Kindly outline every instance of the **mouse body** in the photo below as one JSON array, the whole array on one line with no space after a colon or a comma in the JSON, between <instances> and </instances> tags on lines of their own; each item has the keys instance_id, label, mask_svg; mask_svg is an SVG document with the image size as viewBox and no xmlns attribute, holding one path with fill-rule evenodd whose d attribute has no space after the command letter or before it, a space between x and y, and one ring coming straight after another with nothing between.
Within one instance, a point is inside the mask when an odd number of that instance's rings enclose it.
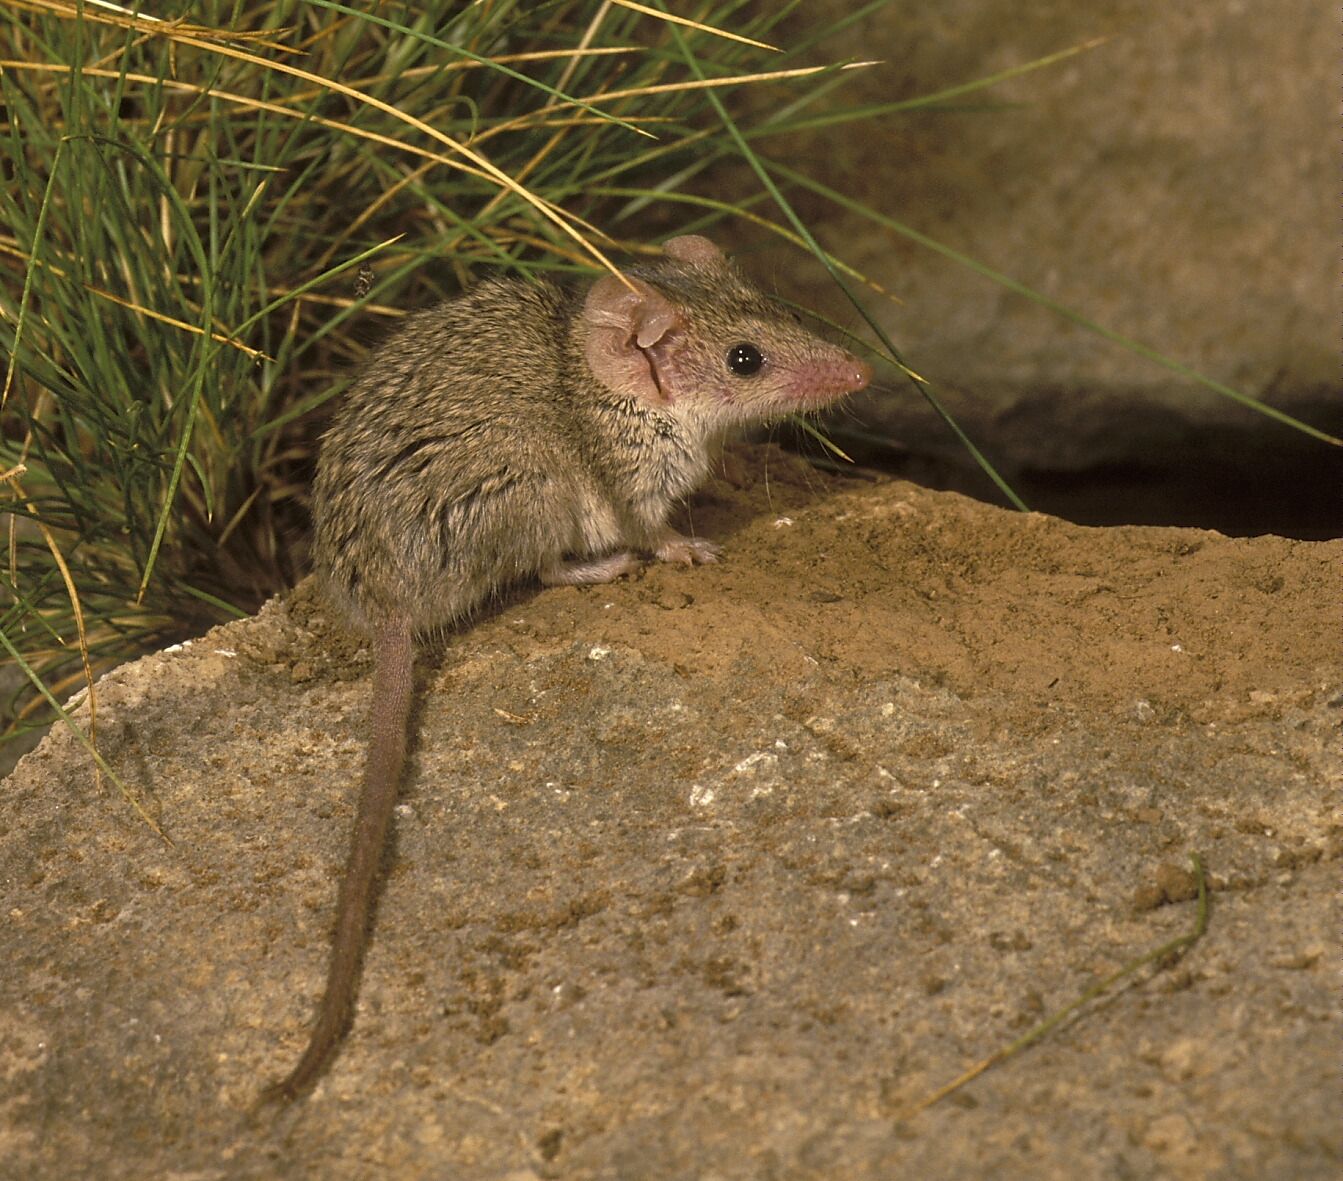
<instances>
[{"instance_id":1,"label":"mouse body","mask_svg":"<svg viewBox=\"0 0 1343 1181\"><path fill-rule=\"evenodd\" d=\"M667 522L672 510L705 478L719 442L734 428L820 407L865 387L871 372L862 361L806 331L789 310L754 287L706 238L689 235L667 241L662 259L598 278L585 293L511 277L485 280L455 299L412 315L365 361L321 441L313 498L314 564L323 593L374 642L371 737L347 864L342 877L327 981L309 1043L294 1069L266 1095L287 1100L306 1091L330 1062L351 1018L382 857L404 768L416 638L451 630L506 587L531 579L550 585L606 582L636 569L646 555L686 565L716 561L720 551L711 541L679 535Z\"/></svg>"}]
</instances>

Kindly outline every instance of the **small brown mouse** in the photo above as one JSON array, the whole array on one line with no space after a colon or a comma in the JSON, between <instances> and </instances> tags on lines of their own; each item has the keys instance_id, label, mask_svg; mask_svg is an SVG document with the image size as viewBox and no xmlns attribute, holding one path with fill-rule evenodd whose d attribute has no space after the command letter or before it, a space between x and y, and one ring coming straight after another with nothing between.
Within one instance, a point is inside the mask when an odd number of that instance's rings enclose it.
<instances>
[{"instance_id":1,"label":"small brown mouse","mask_svg":"<svg viewBox=\"0 0 1343 1181\"><path fill-rule=\"evenodd\" d=\"M666 524L671 510L706 477L715 445L731 428L823 406L868 384L868 365L805 331L788 310L747 281L711 241L689 234L667 241L663 259L598 279L583 296L547 283L500 277L482 282L458 298L413 316L367 360L322 440L314 490L315 566L326 595L372 637L375 663L369 749L346 870L341 882L327 982L307 1048L288 1076L268 1090L269 1097L292 1099L310 1087L332 1056L350 1022L383 851L406 758L415 637L452 628L509 584L537 577L546 585L601 583L636 569L640 552L685 565L716 561L720 548L707 540L679 535Z\"/></svg>"}]
</instances>

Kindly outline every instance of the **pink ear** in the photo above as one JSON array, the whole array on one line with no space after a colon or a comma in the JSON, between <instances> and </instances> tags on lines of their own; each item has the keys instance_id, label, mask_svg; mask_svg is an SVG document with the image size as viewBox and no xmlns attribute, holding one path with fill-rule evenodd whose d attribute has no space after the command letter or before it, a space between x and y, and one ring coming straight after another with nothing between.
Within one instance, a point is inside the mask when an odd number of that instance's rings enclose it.
<instances>
[{"instance_id":1,"label":"pink ear","mask_svg":"<svg viewBox=\"0 0 1343 1181\"><path fill-rule=\"evenodd\" d=\"M659 404L669 402L671 394L660 386L657 370L669 336L682 324L679 313L663 295L641 280L629 279L630 287L609 274L598 280L587 295L581 318L587 326L586 357L593 376L615 392Z\"/></svg>"},{"instance_id":2,"label":"pink ear","mask_svg":"<svg viewBox=\"0 0 1343 1181\"><path fill-rule=\"evenodd\" d=\"M717 265L724 262L724 256L717 246L707 238L697 235L683 235L668 240L664 245L664 251L671 258L694 265Z\"/></svg>"}]
</instances>

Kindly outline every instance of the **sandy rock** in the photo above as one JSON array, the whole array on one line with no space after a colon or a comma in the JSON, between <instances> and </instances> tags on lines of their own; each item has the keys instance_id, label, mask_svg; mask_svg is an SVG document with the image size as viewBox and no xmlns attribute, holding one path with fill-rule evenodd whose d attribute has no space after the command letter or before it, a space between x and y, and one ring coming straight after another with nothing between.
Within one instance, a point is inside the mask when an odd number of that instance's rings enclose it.
<instances>
[{"instance_id":1,"label":"sandy rock","mask_svg":"<svg viewBox=\"0 0 1343 1181\"><path fill-rule=\"evenodd\" d=\"M1343 546L1167 529L1090 530L893 482L830 479L763 449L693 503L688 524L727 545L719 567L653 568L610 587L520 592L424 663L416 742L354 1028L333 1068L306 1102L276 1117L248 1114L261 1086L286 1071L303 1043L324 968L329 924L363 746L369 660L308 587L184 647L117 670L99 684L100 745L173 844L158 839L111 787L98 792L78 743L58 730L5 781L0 824L0 1174L28 1177L742 1178L1336 1176L1343 1148L1334 1088L1341 1041L1332 965L1339 787L1337 577ZM1193 928L1189 854L1201 854L1214 887L1208 934L1179 961L1147 969L1050 1035L920 1115L911 1106L1132 959Z\"/></svg>"}]
</instances>

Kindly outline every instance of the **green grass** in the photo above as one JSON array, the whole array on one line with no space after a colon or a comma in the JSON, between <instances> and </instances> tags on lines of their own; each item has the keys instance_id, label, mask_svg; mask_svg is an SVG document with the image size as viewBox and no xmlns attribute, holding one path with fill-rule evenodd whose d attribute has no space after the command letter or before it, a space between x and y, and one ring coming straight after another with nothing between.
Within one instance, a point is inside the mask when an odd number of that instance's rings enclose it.
<instances>
[{"instance_id":1,"label":"green grass","mask_svg":"<svg viewBox=\"0 0 1343 1181\"><path fill-rule=\"evenodd\" d=\"M724 220L749 219L817 254L847 290L868 280L823 251L788 201L804 189L842 205L843 196L769 158L770 140L789 131L951 106L1012 74L1043 66L1077 49L916 100L860 108L844 102L844 84L858 72L826 53L826 36L882 7L884 0L858 7L836 25L805 31L805 5L708 0L693 10L704 28L673 23L651 3L485 0L473 4L379 5L375 16L332 0L243 0L153 5L157 20L108 4L55 0L0 1L0 354L6 361L0 431L8 526L2 577L9 593L0 618L8 658L27 672L15 729L45 724L73 688L127 657L249 611L302 574L316 424L370 340L405 309L455 294L482 267L565 275L590 272L671 232L711 231ZM704 177L725 169L756 187L725 206ZM903 369L894 345L856 299L886 360ZM911 232L888 212L858 211L893 232ZM905 369L926 398L936 391Z\"/></svg>"}]
</instances>

